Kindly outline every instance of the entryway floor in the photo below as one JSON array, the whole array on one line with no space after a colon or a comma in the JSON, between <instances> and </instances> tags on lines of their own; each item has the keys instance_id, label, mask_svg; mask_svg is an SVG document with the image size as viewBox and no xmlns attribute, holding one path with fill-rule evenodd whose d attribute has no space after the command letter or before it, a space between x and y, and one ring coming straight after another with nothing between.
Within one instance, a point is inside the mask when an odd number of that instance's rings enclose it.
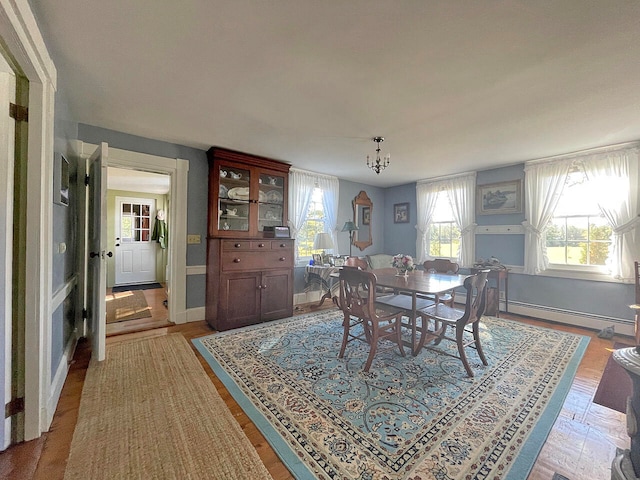
<instances>
[{"instance_id":1,"label":"entryway floor","mask_svg":"<svg viewBox=\"0 0 640 480\"><path fill-rule=\"evenodd\" d=\"M136 319L107 324L106 333L106 337L154 329L169 326L175 324L168 319L168 309L163 303L167 298L164 284L162 288L141 290L145 296L147 303L151 309L151 316L146 318ZM111 288L107 288L107 295L111 295Z\"/></svg>"}]
</instances>

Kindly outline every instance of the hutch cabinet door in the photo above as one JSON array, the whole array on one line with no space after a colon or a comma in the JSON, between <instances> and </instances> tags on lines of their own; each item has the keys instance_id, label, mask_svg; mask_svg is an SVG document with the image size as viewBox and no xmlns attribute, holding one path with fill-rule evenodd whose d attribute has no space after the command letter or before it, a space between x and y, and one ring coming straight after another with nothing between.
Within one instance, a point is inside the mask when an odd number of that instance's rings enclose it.
<instances>
[{"instance_id":1,"label":"hutch cabinet door","mask_svg":"<svg viewBox=\"0 0 640 480\"><path fill-rule=\"evenodd\" d=\"M219 330L225 330L258 323L261 318L261 302L262 276L260 272L242 272L240 273L222 274L220 283L219 294L219 308L216 328Z\"/></svg>"},{"instance_id":2,"label":"hutch cabinet door","mask_svg":"<svg viewBox=\"0 0 640 480\"><path fill-rule=\"evenodd\" d=\"M261 309L263 321L270 320L291 316L293 312L293 283L291 270L275 270L277 271L264 272L262 276Z\"/></svg>"},{"instance_id":3,"label":"hutch cabinet door","mask_svg":"<svg viewBox=\"0 0 640 480\"><path fill-rule=\"evenodd\" d=\"M285 208L285 203L288 199L285 196L285 188L288 178L279 172L270 172L260 171L259 176L258 219L258 231L263 232L265 226L281 226L286 225Z\"/></svg>"},{"instance_id":4,"label":"hutch cabinet door","mask_svg":"<svg viewBox=\"0 0 640 480\"><path fill-rule=\"evenodd\" d=\"M251 191L252 169L250 168L223 162L217 162L211 175L213 180L211 184L216 200L209 205L210 225L211 229L210 236L238 236L238 234L249 234L252 223L252 204L250 195Z\"/></svg>"}]
</instances>

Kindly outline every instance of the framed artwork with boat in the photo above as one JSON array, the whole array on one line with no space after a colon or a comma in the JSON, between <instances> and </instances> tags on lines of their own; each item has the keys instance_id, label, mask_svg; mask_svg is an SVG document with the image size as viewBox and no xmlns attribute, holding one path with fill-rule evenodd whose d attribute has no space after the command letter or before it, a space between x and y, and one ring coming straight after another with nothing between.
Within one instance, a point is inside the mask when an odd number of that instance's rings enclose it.
<instances>
[{"instance_id":1,"label":"framed artwork with boat","mask_svg":"<svg viewBox=\"0 0 640 480\"><path fill-rule=\"evenodd\" d=\"M477 186L477 213L480 215L507 214L522 213L523 209L522 194L522 180L515 180Z\"/></svg>"}]
</instances>

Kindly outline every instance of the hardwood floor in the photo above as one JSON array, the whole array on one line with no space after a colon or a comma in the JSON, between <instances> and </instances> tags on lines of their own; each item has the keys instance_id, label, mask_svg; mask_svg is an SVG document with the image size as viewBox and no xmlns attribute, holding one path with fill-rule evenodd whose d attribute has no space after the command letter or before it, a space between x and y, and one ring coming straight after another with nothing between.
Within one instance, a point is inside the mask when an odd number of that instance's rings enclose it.
<instances>
[{"instance_id":1,"label":"hardwood floor","mask_svg":"<svg viewBox=\"0 0 640 480\"><path fill-rule=\"evenodd\" d=\"M526 323L587 335L591 339L563 408L529 475L529 480L550 480L556 472L572 480L610 479L610 464L616 453L616 447L629 448L625 415L593 403L592 399L615 341L631 344L633 340L627 337L616 337L611 340L598 339L595 332L501 313L501 316ZM77 417L83 383L90 356L88 341L81 341L71 366L50 430L38 439L11 447L0 455L0 478L25 480L29 478L48 480L62 479ZM213 373L204 359L196 352L198 358L229 408L254 446L275 480L286 480L293 478L264 438ZM180 332L187 340L213 332L205 321L186 324L166 326L141 332L112 336L107 339L107 344L131 339ZM313 309L309 307L295 313L305 313Z\"/></svg>"},{"instance_id":2,"label":"hardwood floor","mask_svg":"<svg viewBox=\"0 0 640 480\"><path fill-rule=\"evenodd\" d=\"M148 305L151 309L151 316L146 318L130 320L107 324L106 336L119 335L148 330L173 325L168 319L168 310L163 303L167 298L166 292L164 288L142 290ZM107 299L111 294L111 288L107 288Z\"/></svg>"}]
</instances>

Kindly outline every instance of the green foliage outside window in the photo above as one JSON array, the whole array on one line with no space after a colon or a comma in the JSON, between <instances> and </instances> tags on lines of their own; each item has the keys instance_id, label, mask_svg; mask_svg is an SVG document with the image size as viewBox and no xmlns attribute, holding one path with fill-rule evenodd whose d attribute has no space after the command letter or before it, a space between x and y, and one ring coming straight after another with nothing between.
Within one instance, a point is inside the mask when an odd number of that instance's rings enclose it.
<instances>
[{"instance_id":1,"label":"green foliage outside window","mask_svg":"<svg viewBox=\"0 0 640 480\"><path fill-rule=\"evenodd\" d=\"M608 257L611 243L612 229L601 217L591 216L567 216L554 218L547 229L546 236L547 255L551 264L584 265L605 265Z\"/></svg>"},{"instance_id":2,"label":"green foliage outside window","mask_svg":"<svg viewBox=\"0 0 640 480\"><path fill-rule=\"evenodd\" d=\"M454 222L433 222L430 227L429 255L433 257L446 258L457 258L459 249L461 233L460 230Z\"/></svg>"}]
</instances>

